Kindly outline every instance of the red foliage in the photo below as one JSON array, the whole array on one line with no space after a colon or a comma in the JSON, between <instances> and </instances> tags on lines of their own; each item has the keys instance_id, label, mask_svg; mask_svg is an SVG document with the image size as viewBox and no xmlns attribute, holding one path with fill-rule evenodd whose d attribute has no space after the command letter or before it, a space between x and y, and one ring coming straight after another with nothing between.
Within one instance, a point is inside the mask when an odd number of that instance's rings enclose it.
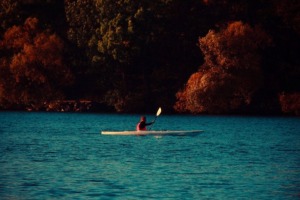
<instances>
[{"instance_id":1,"label":"red foliage","mask_svg":"<svg viewBox=\"0 0 300 200\"><path fill-rule=\"evenodd\" d=\"M189 111L195 113L224 113L233 111L238 109L242 106L250 104L253 93L261 86L262 76L259 50L272 42L270 39L260 28L253 28L248 25L241 22L233 22L223 29L218 33L214 31L209 31L205 37L199 39L200 47L204 55L205 63L201 68L201 72L197 72L190 77L184 90L177 93L177 102L174 107L177 111L182 112Z\"/></svg>"},{"instance_id":2,"label":"red foliage","mask_svg":"<svg viewBox=\"0 0 300 200\"><path fill-rule=\"evenodd\" d=\"M72 83L72 75L69 68L64 64L63 57L63 53L64 47L63 42L56 34L52 34L47 30L42 31L38 29L38 20L35 18L28 18L25 22L23 26L14 26L7 30L2 41L4 50L11 53L11 57L8 59L3 58L1 62L1 71L6 73L6 77L0 76L0 103L4 101L19 104L31 104L35 102L41 102L53 99L59 99L62 97L62 93L57 88Z\"/></svg>"},{"instance_id":3,"label":"red foliage","mask_svg":"<svg viewBox=\"0 0 300 200\"><path fill-rule=\"evenodd\" d=\"M200 84L201 86L201 78L203 77L203 73L199 72L192 74L187 83L184 89L184 90L178 92L176 95L178 101L176 103L174 107L176 111L181 112L185 112L193 110L203 110L203 106L201 106L197 103L196 98L193 98L194 95L197 91Z\"/></svg>"},{"instance_id":4,"label":"red foliage","mask_svg":"<svg viewBox=\"0 0 300 200\"><path fill-rule=\"evenodd\" d=\"M279 100L281 107L283 113L290 114L295 114L299 116L300 114L300 94L299 92L297 93L287 94L283 93L279 95Z\"/></svg>"}]
</instances>

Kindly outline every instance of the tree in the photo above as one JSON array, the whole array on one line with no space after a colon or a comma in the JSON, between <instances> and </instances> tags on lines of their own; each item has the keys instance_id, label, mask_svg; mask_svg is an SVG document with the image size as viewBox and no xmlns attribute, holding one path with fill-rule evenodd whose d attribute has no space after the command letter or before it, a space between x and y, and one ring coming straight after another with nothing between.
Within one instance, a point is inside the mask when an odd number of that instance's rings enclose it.
<instances>
[{"instance_id":1,"label":"tree","mask_svg":"<svg viewBox=\"0 0 300 200\"><path fill-rule=\"evenodd\" d=\"M0 35L2 35L5 31L8 28L12 26L12 25L20 22L20 11L19 13L20 4L19 0L2 0L0 3Z\"/></svg>"},{"instance_id":2,"label":"tree","mask_svg":"<svg viewBox=\"0 0 300 200\"><path fill-rule=\"evenodd\" d=\"M101 21L99 30L100 38L98 42L98 50L101 56L97 59L106 63L101 65L110 70L112 75L108 82L115 86L114 88L109 88L105 95L105 101L116 107L116 110L121 111L146 110L151 101L150 95L151 91L150 75L152 70L157 66L154 65L156 57L153 56L154 46L158 40L160 34L164 34L161 24L163 20L159 7L163 6L164 2L157 0L150 2L142 0L138 2L134 1L120 0L117 2L106 1L98 1L97 6L100 10Z\"/></svg>"},{"instance_id":3,"label":"tree","mask_svg":"<svg viewBox=\"0 0 300 200\"><path fill-rule=\"evenodd\" d=\"M296 0L283 0L285 1L279 0L274 0L273 3L274 9L276 14L281 17L283 22L292 29L296 31L299 35L300 33L300 11L299 13L300 6L300 2Z\"/></svg>"},{"instance_id":4,"label":"tree","mask_svg":"<svg viewBox=\"0 0 300 200\"><path fill-rule=\"evenodd\" d=\"M3 40L1 43L1 49L7 53L6 57L1 58L0 66L1 72L4 76L1 75L0 80L0 105L5 106L21 105L33 107L37 109L45 102L64 98L63 87L72 84L73 76L70 70L64 63L63 55L64 47L63 41L55 34L50 33L49 30L40 30L38 26L38 18L27 18L23 26L14 26L10 28L5 32Z\"/></svg>"},{"instance_id":5,"label":"tree","mask_svg":"<svg viewBox=\"0 0 300 200\"><path fill-rule=\"evenodd\" d=\"M123 110L128 101L128 95L131 91L128 87L128 71L132 71L131 67L136 53L138 52L138 47L134 43L134 39L139 38L138 34L134 37L134 32L133 21L141 15L136 13L140 12L138 5L141 3L136 3L120 0L116 2L110 1L99 1L95 0L89 1L66 0L66 14L69 25L68 35L69 39L77 44L77 46L84 49L89 61L89 66L86 70L86 75L92 79L91 87L94 88L91 92L94 99L100 99L110 105L114 105L117 110Z\"/></svg>"},{"instance_id":6,"label":"tree","mask_svg":"<svg viewBox=\"0 0 300 200\"><path fill-rule=\"evenodd\" d=\"M186 65L194 66L200 62L201 58L196 56L199 50L195 44L200 30L202 31L204 19L199 16L206 15L202 13L203 5L200 1L192 0L183 2L178 0L155 0L150 2L146 0L139 1L117 0L119 1L99 0L86 1L72 0L65 0L67 19L69 26L68 37L78 46L84 48L87 56L90 63L87 72L93 81L91 87L95 89L91 93L98 99L102 100L111 105L123 105L118 107L118 110L149 110L149 105L155 106L155 101L163 102L169 109L174 101L174 94L179 86L196 67L186 70Z\"/></svg>"},{"instance_id":7,"label":"tree","mask_svg":"<svg viewBox=\"0 0 300 200\"><path fill-rule=\"evenodd\" d=\"M250 104L254 93L257 89L261 87L263 77L261 69L261 63L260 50L265 47L271 44L271 39L260 27L252 27L239 21L229 24L219 32L211 31L204 37L199 39L199 45L204 55L205 63L196 74L191 76L185 88L181 91L177 93L177 102L175 106L175 110L180 111L188 111L196 113L228 113L239 109Z\"/></svg>"},{"instance_id":8,"label":"tree","mask_svg":"<svg viewBox=\"0 0 300 200\"><path fill-rule=\"evenodd\" d=\"M281 109L284 114L291 114L299 116L300 114L300 93L296 93L290 94L281 93L279 96L280 106L281 104Z\"/></svg>"}]
</instances>

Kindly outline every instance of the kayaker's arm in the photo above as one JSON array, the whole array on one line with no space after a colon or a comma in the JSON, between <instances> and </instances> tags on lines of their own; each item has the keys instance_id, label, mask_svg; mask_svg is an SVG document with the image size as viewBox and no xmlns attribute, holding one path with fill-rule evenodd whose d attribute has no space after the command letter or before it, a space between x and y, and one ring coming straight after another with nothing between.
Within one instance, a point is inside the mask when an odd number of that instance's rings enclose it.
<instances>
[{"instance_id":1,"label":"kayaker's arm","mask_svg":"<svg viewBox=\"0 0 300 200\"><path fill-rule=\"evenodd\" d=\"M152 122L144 124L147 126L151 125L156 121L152 121Z\"/></svg>"}]
</instances>

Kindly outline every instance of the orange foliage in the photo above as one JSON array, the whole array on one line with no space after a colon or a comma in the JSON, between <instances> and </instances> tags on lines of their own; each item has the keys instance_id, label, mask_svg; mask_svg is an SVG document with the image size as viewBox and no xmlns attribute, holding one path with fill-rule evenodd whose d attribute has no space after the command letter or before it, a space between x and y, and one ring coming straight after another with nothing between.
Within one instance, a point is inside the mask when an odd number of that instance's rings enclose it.
<instances>
[{"instance_id":1,"label":"orange foliage","mask_svg":"<svg viewBox=\"0 0 300 200\"><path fill-rule=\"evenodd\" d=\"M285 94L283 93L279 95L279 100L281 107L282 112L288 114L295 114L299 116L300 114L300 93Z\"/></svg>"},{"instance_id":2,"label":"orange foliage","mask_svg":"<svg viewBox=\"0 0 300 200\"><path fill-rule=\"evenodd\" d=\"M219 32L211 31L204 37L199 39L200 47L204 55L205 63L202 67L200 72L196 72L191 76L183 90L177 93L177 102L174 107L176 111L183 112L189 111L195 113L224 113L233 111L239 109L241 106L250 104L253 94L260 86L262 79L261 67L259 49L271 44L271 40L264 31L259 28L253 28L239 21L230 24Z\"/></svg>"},{"instance_id":3,"label":"orange foliage","mask_svg":"<svg viewBox=\"0 0 300 200\"><path fill-rule=\"evenodd\" d=\"M35 18L28 18L25 22L23 26L14 26L6 31L3 41L2 41L4 49L12 53L10 59L3 58L1 66L2 71L6 71L7 77L0 77L0 92L0 101L10 101L19 104L30 104L36 102L41 102L53 99L58 99L62 97L62 94L58 88L62 86L69 85L72 81L73 77L69 68L64 64L63 57L63 52L64 48L63 41L55 34L51 34L48 30L42 31L38 29L38 20Z\"/></svg>"},{"instance_id":4,"label":"orange foliage","mask_svg":"<svg viewBox=\"0 0 300 200\"><path fill-rule=\"evenodd\" d=\"M192 74L187 83L184 89L184 90L178 92L176 95L178 101L176 103L174 107L175 110L179 112L186 112L190 110L203 110L203 108L198 105L194 98L190 98L194 95L191 95L196 92L198 88L198 87L201 83L201 79L203 75L201 72L197 72L193 74Z\"/></svg>"},{"instance_id":5,"label":"orange foliage","mask_svg":"<svg viewBox=\"0 0 300 200\"><path fill-rule=\"evenodd\" d=\"M23 32L22 27L14 26L13 27L9 29L5 32L3 41L7 49L12 49L16 51L18 51L22 48L23 48L24 43L27 43L29 40L30 42L29 35L27 32Z\"/></svg>"},{"instance_id":6,"label":"orange foliage","mask_svg":"<svg viewBox=\"0 0 300 200\"><path fill-rule=\"evenodd\" d=\"M231 110L237 109L244 101L240 94L238 94L236 87L238 83L238 79L230 74L222 72L219 68L214 68L204 73L202 72L197 72L192 75L188 81L186 86L183 91L177 92L177 98L178 100L174 107L176 111L183 112L189 111L193 113L222 113L227 112Z\"/></svg>"},{"instance_id":7,"label":"orange foliage","mask_svg":"<svg viewBox=\"0 0 300 200\"><path fill-rule=\"evenodd\" d=\"M224 29L219 33L212 30L209 31L207 35L199 40L200 47L205 56L205 61L208 66L213 67L221 67L225 69L237 68L244 69L250 69L259 68L260 57L256 55L257 49L262 48L266 46L271 44L271 40L269 36L262 30L258 27L253 28L248 25L238 21L230 24Z\"/></svg>"},{"instance_id":8,"label":"orange foliage","mask_svg":"<svg viewBox=\"0 0 300 200\"><path fill-rule=\"evenodd\" d=\"M23 27L26 32L33 33L37 31L38 30L38 26L39 20L36 18L30 17L26 19Z\"/></svg>"}]
</instances>

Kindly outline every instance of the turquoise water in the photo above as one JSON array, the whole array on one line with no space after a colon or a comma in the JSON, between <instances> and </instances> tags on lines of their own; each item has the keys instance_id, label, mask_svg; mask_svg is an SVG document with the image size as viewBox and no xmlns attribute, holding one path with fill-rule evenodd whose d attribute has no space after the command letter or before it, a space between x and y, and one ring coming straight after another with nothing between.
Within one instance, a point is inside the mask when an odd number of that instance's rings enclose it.
<instances>
[{"instance_id":1,"label":"turquoise water","mask_svg":"<svg viewBox=\"0 0 300 200\"><path fill-rule=\"evenodd\" d=\"M129 136L105 136L100 134L100 130L133 130L139 119L139 115L124 115L61 113L0 112L0 199L269 199L300 199L300 118L266 117L213 116L167 116L162 114L157 120L152 129L157 130L182 130L201 129L206 131L194 137L184 136L145 137ZM153 116L148 116L148 120L152 120Z\"/></svg>"}]
</instances>

